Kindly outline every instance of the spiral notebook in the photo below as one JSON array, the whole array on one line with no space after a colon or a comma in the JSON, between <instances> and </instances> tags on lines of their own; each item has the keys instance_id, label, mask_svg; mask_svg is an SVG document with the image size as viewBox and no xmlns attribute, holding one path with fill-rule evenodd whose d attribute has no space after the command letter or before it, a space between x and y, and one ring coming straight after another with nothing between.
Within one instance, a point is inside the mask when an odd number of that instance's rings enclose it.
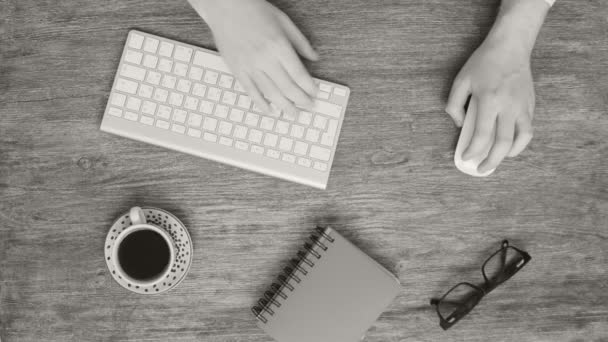
<instances>
[{"instance_id":1,"label":"spiral notebook","mask_svg":"<svg viewBox=\"0 0 608 342\"><path fill-rule=\"evenodd\" d=\"M261 328L278 342L353 342L361 340L367 330L393 300L401 288L399 281L388 271L335 231L329 227L325 229L317 228L304 247L277 278L252 310Z\"/></svg>"}]
</instances>

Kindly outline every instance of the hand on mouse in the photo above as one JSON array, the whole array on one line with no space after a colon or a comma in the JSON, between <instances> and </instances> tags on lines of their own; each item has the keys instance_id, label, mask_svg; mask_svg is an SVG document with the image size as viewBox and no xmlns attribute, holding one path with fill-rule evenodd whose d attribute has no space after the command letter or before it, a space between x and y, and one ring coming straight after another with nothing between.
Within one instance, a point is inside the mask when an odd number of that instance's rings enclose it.
<instances>
[{"instance_id":1,"label":"hand on mouse","mask_svg":"<svg viewBox=\"0 0 608 342\"><path fill-rule=\"evenodd\" d=\"M295 113L297 106L308 108L312 106L312 98L316 92L316 86L297 53L310 60L317 60L318 56L306 38L298 29L286 14L264 0L189 0L192 5L208 24L212 31L218 48L228 66L258 106L264 111L270 111L268 100L281 109Z\"/></svg>"},{"instance_id":2,"label":"hand on mouse","mask_svg":"<svg viewBox=\"0 0 608 342\"><path fill-rule=\"evenodd\" d=\"M488 156L478 165L478 172L483 173L497 167L506 156L514 157L523 151L532 138L532 120L535 103L534 89L530 66L530 56L536 36L549 6L542 1L516 0L510 2L501 9L501 14L483 43L472 55L460 71L453 83L446 108L447 112L459 128L463 124L467 99L471 96L470 101L476 101L477 114L473 136L469 145L464 151L462 159L466 161L480 155L490 146Z\"/></svg>"}]
</instances>

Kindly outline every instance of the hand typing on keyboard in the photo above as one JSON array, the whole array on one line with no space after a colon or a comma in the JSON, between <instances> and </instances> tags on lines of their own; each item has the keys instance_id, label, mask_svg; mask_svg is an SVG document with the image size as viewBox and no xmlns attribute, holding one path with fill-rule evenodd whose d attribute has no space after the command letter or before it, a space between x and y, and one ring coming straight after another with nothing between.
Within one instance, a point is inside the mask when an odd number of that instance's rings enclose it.
<instances>
[{"instance_id":1,"label":"hand typing on keyboard","mask_svg":"<svg viewBox=\"0 0 608 342\"><path fill-rule=\"evenodd\" d=\"M298 53L309 60L317 60L318 56L304 36L287 16L278 9L264 0L188 0L194 8L208 24L213 32L217 46L225 61L256 104L264 111L268 113L271 109L266 99L281 109L297 114L296 106L310 109L313 105L312 99L317 90L313 80L299 58Z\"/></svg>"}]
</instances>

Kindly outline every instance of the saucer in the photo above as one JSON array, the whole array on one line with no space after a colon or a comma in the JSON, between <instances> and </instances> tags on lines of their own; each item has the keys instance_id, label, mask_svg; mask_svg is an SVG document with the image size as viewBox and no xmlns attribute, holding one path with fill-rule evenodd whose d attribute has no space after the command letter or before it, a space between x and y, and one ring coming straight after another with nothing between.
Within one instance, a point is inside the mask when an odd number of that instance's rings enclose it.
<instances>
[{"instance_id":1,"label":"saucer","mask_svg":"<svg viewBox=\"0 0 608 342\"><path fill-rule=\"evenodd\" d=\"M132 225L128 212L122 215L114 222L107 235L105 243L105 258L107 266L113 278L117 282L123 287L133 292L141 294L156 294L165 292L177 286L185 277L189 270L193 257L193 247L191 238L186 228L180 220L170 213L161 209L149 207L142 207L146 217L147 223L153 224L165 230L173 239L176 249L176 255L170 266L171 270L166 277L146 286L136 285L125 279L116 272L110 260L112 256L111 252L117 237L124 229Z\"/></svg>"}]
</instances>

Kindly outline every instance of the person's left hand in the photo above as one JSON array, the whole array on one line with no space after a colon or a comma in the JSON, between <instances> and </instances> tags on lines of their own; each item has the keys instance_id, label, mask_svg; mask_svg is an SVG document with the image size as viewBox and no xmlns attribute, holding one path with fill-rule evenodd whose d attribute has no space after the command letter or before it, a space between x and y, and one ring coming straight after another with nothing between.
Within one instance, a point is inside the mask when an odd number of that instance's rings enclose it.
<instances>
[{"instance_id":1,"label":"person's left hand","mask_svg":"<svg viewBox=\"0 0 608 342\"><path fill-rule=\"evenodd\" d=\"M465 115L465 105L469 97L476 102L477 114L473 136L469 145L464 151L462 159L466 161L480 155L491 145L487 158L478 165L478 172L483 173L497 167L506 156L513 157L523 151L532 138L532 120L535 102L535 97L530 65L530 51L517 43L488 37L469 59L456 77L449 96L446 111L460 128L463 124Z\"/></svg>"}]
</instances>

